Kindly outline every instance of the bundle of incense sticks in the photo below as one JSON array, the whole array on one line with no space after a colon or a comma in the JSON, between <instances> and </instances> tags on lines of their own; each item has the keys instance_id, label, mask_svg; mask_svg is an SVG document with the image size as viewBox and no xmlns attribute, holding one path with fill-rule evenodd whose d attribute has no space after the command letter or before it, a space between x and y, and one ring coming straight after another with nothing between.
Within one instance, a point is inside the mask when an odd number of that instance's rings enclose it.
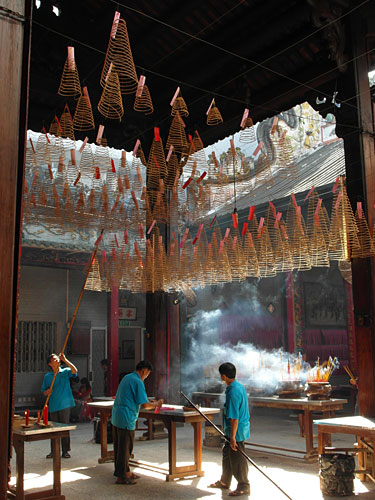
<instances>
[{"instance_id":1,"label":"bundle of incense sticks","mask_svg":"<svg viewBox=\"0 0 375 500\"><path fill-rule=\"evenodd\" d=\"M345 371L346 371L350 378L350 379L355 380L356 380L356 378L350 369L349 366L344 366Z\"/></svg>"}]
</instances>

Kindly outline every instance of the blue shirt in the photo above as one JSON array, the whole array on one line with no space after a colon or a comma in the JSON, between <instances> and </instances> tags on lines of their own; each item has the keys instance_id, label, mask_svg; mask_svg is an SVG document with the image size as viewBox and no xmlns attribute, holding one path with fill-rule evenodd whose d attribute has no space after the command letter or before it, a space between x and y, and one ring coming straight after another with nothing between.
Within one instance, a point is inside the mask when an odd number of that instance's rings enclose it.
<instances>
[{"instance_id":1,"label":"blue shirt","mask_svg":"<svg viewBox=\"0 0 375 500\"><path fill-rule=\"evenodd\" d=\"M48 403L49 412L54 412L75 406L75 402L72 393L70 382L70 378L76 377L74 376L70 368L67 367L63 368L59 368ZM51 385L55 372L51 371L45 374L41 390L42 392L48 389Z\"/></svg>"},{"instance_id":2,"label":"blue shirt","mask_svg":"<svg viewBox=\"0 0 375 500\"><path fill-rule=\"evenodd\" d=\"M226 393L226 398L224 406L224 431L226 436L230 439L231 431L230 419L234 419L238 420L238 426L236 434L236 441L239 442L243 441L249 438L250 434L250 416L249 418L248 399L247 394L244 386L235 380L226 388L225 395Z\"/></svg>"},{"instance_id":3,"label":"blue shirt","mask_svg":"<svg viewBox=\"0 0 375 500\"><path fill-rule=\"evenodd\" d=\"M148 400L144 384L136 370L124 377L121 381L117 391L112 411L112 416L111 420L113 425L119 428L131 430L135 430L135 425L138 418L140 406L148 402Z\"/></svg>"}]
</instances>

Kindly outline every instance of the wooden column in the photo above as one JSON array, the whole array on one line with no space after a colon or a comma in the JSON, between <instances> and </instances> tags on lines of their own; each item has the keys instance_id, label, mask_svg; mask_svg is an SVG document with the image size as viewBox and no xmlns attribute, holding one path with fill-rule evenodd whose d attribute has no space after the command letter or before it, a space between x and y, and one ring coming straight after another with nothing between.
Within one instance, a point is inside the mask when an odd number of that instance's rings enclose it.
<instances>
[{"instance_id":1,"label":"wooden column","mask_svg":"<svg viewBox=\"0 0 375 500\"><path fill-rule=\"evenodd\" d=\"M366 38L374 28L374 14L371 9L364 9L354 15L352 22L352 38L353 56L357 58L354 63L355 87L354 95L358 97L351 102L357 105L359 131L357 138L359 145L360 163L353 173L356 177L361 177L361 191L356 184L357 192L353 191L351 185L351 177L348 176L348 189L351 194L352 207L357 201L363 200L369 226L372 230L374 222L375 178L374 125L368 75L369 67L366 53L369 49ZM375 288L374 259L354 259L352 267L353 275L353 293L359 387L358 399L360 415L371 416L375 415L375 366L374 331L375 317L374 312Z\"/></svg>"},{"instance_id":2,"label":"wooden column","mask_svg":"<svg viewBox=\"0 0 375 500\"><path fill-rule=\"evenodd\" d=\"M0 432L0 498L6 498L7 485L9 473L9 459L11 452L11 429L13 406L15 341L16 337L18 277L21 232L23 171L28 101L28 86L31 12L32 0L0 0L0 7L11 10L10 14L5 12L0 17L0 44L1 48L0 67L0 119L2 132L0 154L0 272L1 280L0 303L0 350L1 354L0 373L0 418L4 432ZM26 15L26 20L21 19Z\"/></svg>"},{"instance_id":3,"label":"wooden column","mask_svg":"<svg viewBox=\"0 0 375 500\"><path fill-rule=\"evenodd\" d=\"M115 396L118 386L119 375L118 371L119 357L119 344L118 337L119 333L118 312L119 303L118 296L118 288L113 287L110 294L108 294L108 298L109 302L107 310L109 315L107 323L109 326L109 330L107 338L108 348L107 347L108 357L108 396Z\"/></svg>"}]
</instances>

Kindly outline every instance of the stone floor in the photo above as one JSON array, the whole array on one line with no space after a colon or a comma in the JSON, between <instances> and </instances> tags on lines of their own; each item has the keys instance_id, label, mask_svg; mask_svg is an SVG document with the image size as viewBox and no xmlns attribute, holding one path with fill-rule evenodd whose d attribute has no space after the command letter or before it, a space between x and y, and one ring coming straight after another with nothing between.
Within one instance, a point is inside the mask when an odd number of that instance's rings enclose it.
<instances>
[{"instance_id":1,"label":"stone floor","mask_svg":"<svg viewBox=\"0 0 375 500\"><path fill-rule=\"evenodd\" d=\"M204 477L187 479L167 483L163 476L143 469L135 469L141 476L136 485L128 486L114 484L113 463L97 464L101 446L93 442L93 425L88 423L80 423L71 434L72 459L63 459L62 468L62 493L70 500L114 499L127 498L134 500L147 498L169 500L191 500L229 498L226 491L209 489L207 485L220 478L221 464L221 449L203 447L203 461ZM294 500L317 500L330 497L323 496L320 490L317 463L306 463L303 459L290 456L272 454L266 451L254 451L249 449L248 453L254 462L282 488ZM304 446L304 439L299 436L297 419L294 414L281 410L277 411L258 408L252 412L252 441L302 450ZM49 452L49 443L44 441L25 444L25 487L31 489L44 487L52 483L51 462L44 457ZM167 466L167 440L162 439L151 441L135 441L135 458L148 461L163 466ZM287 498L255 468L250 466L249 473L251 488L251 498L279 500ZM189 463L193 456L193 434L191 426L177 428L177 440L178 444L177 457L179 463ZM362 483L355 478L355 495L346 498L350 499L365 500L375 500L375 484L370 482ZM339 435L333 444L342 445L352 445L351 437ZM15 482L15 462L13 458L12 465L12 482ZM237 485L233 479L232 490Z\"/></svg>"}]
</instances>

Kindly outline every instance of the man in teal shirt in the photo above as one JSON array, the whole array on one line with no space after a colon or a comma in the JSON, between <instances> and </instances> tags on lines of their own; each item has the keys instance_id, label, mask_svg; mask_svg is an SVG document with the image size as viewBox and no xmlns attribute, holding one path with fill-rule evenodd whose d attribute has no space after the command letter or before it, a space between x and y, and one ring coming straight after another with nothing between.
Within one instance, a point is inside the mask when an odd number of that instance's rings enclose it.
<instances>
[{"instance_id":1,"label":"man in teal shirt","mask_svg":"<svg viewBox=\"0 0 375 500\"><path fill-rule=\"evenodd\" d=\"M49 418L52 422L69 423L71 407L75 407L75 403L70 384L70 378L76 377L77 369L63 354L52 354L48 357L47 362L51 371L45 374L43 381L41 390L44 396L51 395L48 402ZM70 437L61 438L62 458L70 458ZM53 458L52 447L52 440L51 442L51 451L46 458ZM60 362L66 363L67 367L63 368L60 367ZM50 387L56 373L56 376L52 390Z\"/></svg>"},{"instance_id":2,"label":"man in teal shirt","mask_svg":"<svg viewBox=\"0 0 375 500\"><path fill-rule=\"evenodd\" d=\"M136 484L137 475L131 472L129 466L129 460L133 451L136 422L139 414L140 406L146 409L153 409L157 407L161 407L163 400L159 400L156 402L149 403L144 384L144 381L152 371L152 366L149 361L143 360L138 363L135 371L125 376L121 381L117 391L112 411L113 439L115 468L114 475L117 476L116 484Z\"/></svg>"},{"instance_id":3,"label":"man in teal shirt","mask_svg":"<svg viewBox=\"0 0 375 500\"><path fill-rule=\"evenodd\" d=\"M250 437L250 422L247 393L243 385L235 380L236 374L236 368L232 363L226 362L219 367L219 372L222 380L227 386L225 393L226 397L224 407L224 433L231 442L226 442L223 448L222 463L222 474L221 479L209 486L214 488L229 489L233 475L237 481L237 489L229 493L229 496L250 495L250 487L248 477L248 465L247 461L242 454L237 452L238 448L245 452L244 441Z\"/></svg>"}]
</instances>

